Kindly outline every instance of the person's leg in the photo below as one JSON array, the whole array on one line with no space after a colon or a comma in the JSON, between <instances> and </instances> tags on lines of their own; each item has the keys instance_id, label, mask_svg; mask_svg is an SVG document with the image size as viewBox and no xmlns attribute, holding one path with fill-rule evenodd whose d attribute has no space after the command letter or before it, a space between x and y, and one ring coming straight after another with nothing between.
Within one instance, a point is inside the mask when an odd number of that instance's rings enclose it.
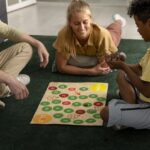
<instances>
[{"instance_id":1,"label":"person's leg","mask_svg":"<svg viewBox=\"0 0 150 150\"><path fill-rule=\"evenodd\" d=\"M15 77L19 76L18 75L21 71L26 65L29 61L31 59L32 53L32 48L29 44L22 42L24 43L19 43L12 46L0 52L0 69L9 74ZM5 84L1 83L0 86L0 97L2 97L8 89L8 88Z\"/></svg>"},{"instance_id":2,"label":"person's leg","mask_svg":"<svg viewBox=\"0 0 150 150\"><path fill-rule=\"evenodd\" d=\"M121 20L117 20L115 21L106 28L110 33L114 42L116 46L117 48L119 44L121 39L122 29L122 24Z\"/></svg>"},{"instance_id":3,"label":"person's leg","mask_svg":"<svg viewBox=\"0 0 150 150\"><path fill-rule=\"evenodd\" d=\"M120 70L117 76L117 81L118 85L121 98L127 102L127 103L131 103L132 104L136 103L136 101L137 97L136 92L134 88L131 83L127 80L125 72L124 72Z\"/></svg>"},{"instance_id":4,"label":"person's leg","mask_svg":"<svg viewBox=\"0 0 150 150\"><path fill-rule=\"evenodd\" d=\"M20 43L16 44L6 49L1 52L0 53L0 69L6 72L7 73L13 75L11 76L17 77L18 75L21 71L26 65L29 61L31 59L32 53L32 48L29 44L25 43Z\"/></svg>"},{"instance_id":5,"label":"person's leg","mask_svg":"<svg viewBox=\"0 0 150 150\"><path fill-rule=\"evenodd\" d=\"M125 102L125 101L118 99L113 99L108 103L108 107L105 107L101 112L101 116L103 120L104 118L107 124L107 127L118 126L130 127L138 129L150 129L150 123L149 125L150 119L150 103L131 104Z\"/></svg>"},{"instance_id":6,"label":"person's leg","mask_svg":"<svg viewBox=\"0 0 150 150\"><path fill-rule=\"evenodd\" d=\"M109 115L109 111L107 106L106 106L101 110L100 115L103 121L103 125L106 125L108 122Z\"/></svg>"}]
</instances>

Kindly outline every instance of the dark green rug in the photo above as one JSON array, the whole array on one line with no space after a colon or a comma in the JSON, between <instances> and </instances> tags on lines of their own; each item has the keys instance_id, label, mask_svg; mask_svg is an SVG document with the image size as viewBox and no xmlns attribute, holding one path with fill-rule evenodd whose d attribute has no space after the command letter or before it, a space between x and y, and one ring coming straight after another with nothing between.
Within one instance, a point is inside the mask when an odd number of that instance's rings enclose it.
<instances>
[{"instance_id":1,"label":"dark green rug","mask_svg":"<svg viewBox=\"0 0 150 150\"><path fill-rule=\"evenodd\" d=\"M39 104L49 82L54 81L63 81L80 82L78 81L87 82L109 82L108 101L118 96L115 93L117 87L115 79L117 71L109 74L110 75L93 77L85 76L81 76L65 75L57 73L51 73L51 65L54 58L54 54L55 52L51 45L56 37L48 36L34 36L43 42L47 48L50 53L50 62L47 68L43 69L39 68L39 61L38 57L36 53L34 53L33 58L23 71L23 73L29 74L31 78L31 82L28 87L30 91L30 96L25 100L15 100L13 97L5 99L6 107L4 110L0 111L0 150L128 150L148 150L150 147L150 130L140 130L128 129L121 131L115 131L111 128L101 127L91 127L59 125L31 125L30 122L36 109ZM141 40L122 40L119 49L127 53L127 63L136 63L143 55L150 44L145 42ZM3 48L11 44L10 41L2 44Z\"/></svg>"}]
</instances>

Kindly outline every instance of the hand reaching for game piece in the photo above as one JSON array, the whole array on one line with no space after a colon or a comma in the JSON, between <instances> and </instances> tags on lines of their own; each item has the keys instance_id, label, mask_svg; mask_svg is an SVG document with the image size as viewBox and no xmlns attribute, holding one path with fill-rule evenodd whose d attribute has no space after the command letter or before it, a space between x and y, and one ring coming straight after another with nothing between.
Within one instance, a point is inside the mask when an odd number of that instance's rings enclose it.
<instances>
[{"instance_id":1,"label":"hand reaching for game piece","mask_svg":"<svg viewBox=\"0 0 150 150\"><path fill-rule=\"evenodd\" d=\"M119 52L114 54L108 55L105 56L105 60L111 69L119 69L120 67L119 68L120 64L121 64L125 61L126 57L126 54L123 52Z\"/></svg>"},{"instance_id":2,"label":"hand reaching for game piece","mask_svg":"<svg viewBox=\"0 0 150 150\"><path fill-rule=\"evenodd\" d=\"M123 61L125 61L127 57L125 53L124 52L120 52L119 55L119 59Z\"/></svg>"},{"instance_id":3,"label":"hand reaching for game piece","mask_svg":"<svg viewBox=\"0 0 150 150\"><path fill-rule=\"evenodd\" d=\"M124 52L117 52L117 53L109 55L105 55L107 56L105 58L106 62L113 61L125 61L127 56L126 55Z\"/></svg>"}]
</instances>

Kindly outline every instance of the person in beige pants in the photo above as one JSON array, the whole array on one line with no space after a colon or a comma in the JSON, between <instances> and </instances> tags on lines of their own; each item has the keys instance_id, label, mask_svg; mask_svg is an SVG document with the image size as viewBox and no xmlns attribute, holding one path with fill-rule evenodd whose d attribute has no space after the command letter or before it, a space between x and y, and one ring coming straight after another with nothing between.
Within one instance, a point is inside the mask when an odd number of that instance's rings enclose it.
<instances>
[{"instance_id":1,"label":"person in beige pants","mask_svg":"<svg viewBox=\"0 0 150 150\"><path fill-rule=\"evenodd\" d=\"M28 97L29 93L29 92L26 86L21 82L17 80L17 77L21 71L27 64L31 58L32 54L32 46L36 48L40 59L40 67L46 67L49 61L49 54L47 50L43 44L40 41L25 33L23 33L12 27L0 21L0 38L7 39L15 42L17 43L8 48L3 50L2 50L0 46L0 98L4 98L6 96L11 92L11 95L14 95L16 99L23 99ZM0 100L0 107L4 107L5 103Z\"/></svg>"}]
</instances>

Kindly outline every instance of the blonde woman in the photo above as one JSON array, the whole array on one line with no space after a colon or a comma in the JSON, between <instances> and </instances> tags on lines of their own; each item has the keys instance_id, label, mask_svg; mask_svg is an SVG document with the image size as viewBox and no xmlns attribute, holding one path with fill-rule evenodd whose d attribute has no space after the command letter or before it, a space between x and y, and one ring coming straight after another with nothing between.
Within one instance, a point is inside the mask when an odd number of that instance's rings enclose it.
<instances>
[{"instance_id":1,"label":"blonde woman","mask_svg":"<svg viewBox=\"0 0 150 150\"><path fill-rule=\"evenodd\" d=\"M56 58L54 63L52 67L52 71L58 71L62 73L78 75L89 75L93 76L103 74L108 74L111 70L105 61L105 54L112 54L118 51L117 47L120 41L121 36L121 32L122 26L124 26L126 22L124 18L123 18L118 14L114 16L115 20L112 24L107 27L107 29L92 22L92 16L90 8L88 3L82 0L73 0L68 7L67 14L67 25L60 30L56 40L53 44L53 46L56 50Z\"/></svg>"}]
</instances>

